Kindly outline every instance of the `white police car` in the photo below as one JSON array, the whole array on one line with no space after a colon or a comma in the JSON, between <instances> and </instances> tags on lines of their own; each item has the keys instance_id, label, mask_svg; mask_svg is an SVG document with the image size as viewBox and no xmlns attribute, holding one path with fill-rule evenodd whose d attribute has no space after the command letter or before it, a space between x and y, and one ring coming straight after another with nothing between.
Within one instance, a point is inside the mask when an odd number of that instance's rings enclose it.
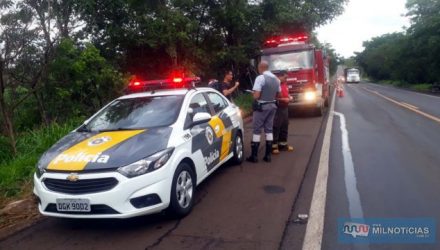
<instances>
[{"instance_id":1,"label":"white police car","mask_svg":"<svg viewBox=\"0 0 440 250\"><path fill-rule=\"evenodd\" d=\"M39 201L39 209L42 214L49 216L77 218L125 218L158 212L167 209L179 216L187 215L193 206L196 186L223 164L229 160L239 163L243 162L243 122L238 107L231 103L218 92L210 88L192 88L139 93L123 96L113 101L89 119L81 126L67 135L50 148L39 160L34 178L34 193Z\"/></svg>"}]
</instances>

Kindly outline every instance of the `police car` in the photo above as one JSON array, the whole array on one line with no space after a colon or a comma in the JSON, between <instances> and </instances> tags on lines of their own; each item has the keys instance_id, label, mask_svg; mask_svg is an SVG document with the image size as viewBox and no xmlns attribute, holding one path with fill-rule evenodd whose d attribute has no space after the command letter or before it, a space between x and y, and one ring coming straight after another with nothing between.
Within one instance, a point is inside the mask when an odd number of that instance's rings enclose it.
<instances>
[{"instance_id":1,"label":"police car","mask_svg":"<svg viewBox=\"0 0 440 250\"><path fill-rule=\"evenodd\" d=\"M239 164L243 161L243 123L239 108L231 103L213 88L192 88L141 92L126 95L114 100L90 118L81 126L67 135L50 148L39 160L34 178L34 192L39 202L39 210L43 215L59 217L80 218L125 218L160 212L166 209L178 216L184 216L190 212L194 202L194 196L197 185L227 161L232 161Z\"/></svg>"}]
</instances>

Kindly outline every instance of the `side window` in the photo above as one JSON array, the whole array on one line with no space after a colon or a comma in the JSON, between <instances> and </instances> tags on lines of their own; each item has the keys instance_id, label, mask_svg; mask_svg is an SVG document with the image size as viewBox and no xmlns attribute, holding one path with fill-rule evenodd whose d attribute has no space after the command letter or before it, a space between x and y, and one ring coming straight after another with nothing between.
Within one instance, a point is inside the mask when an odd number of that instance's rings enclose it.
<instances>
[{"instance_id":1,"label":"side window","mask_svg":"<svg viewBox=\"0 0 440 250\"><path fill-rule=\"evenodd\" d=\"M213 106L214 110L216 114L223 110L228 106L227 102L223 97L218 94L213 92L209 92L208 95L208 97Z\"/></svg>"},{"instance_id":2,"label":"side window","mask_svg":"<svg viewBox=\"0 0 440 250\"><path fill-rule=\"evenodd\" d=\"M196 113L207 112L205 113L211 114L211 112L207 101L203 94L199 93L193 97L189 105L189 110L193 111L192 112L188 112L185 123L185 127L188 127L192 122L193 118Z\"/></svg>"}]
</instances>

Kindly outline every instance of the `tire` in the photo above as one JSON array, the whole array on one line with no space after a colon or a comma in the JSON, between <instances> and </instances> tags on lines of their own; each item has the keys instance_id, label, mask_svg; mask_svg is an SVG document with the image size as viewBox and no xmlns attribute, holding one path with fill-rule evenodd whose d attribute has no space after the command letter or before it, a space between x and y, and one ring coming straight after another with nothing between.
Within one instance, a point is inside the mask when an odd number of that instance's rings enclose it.
<instances>
[{"instance_id":1,"label":"tire","mask_svg":"<svg viewBox=\"0 0 440 250\"><path fill-rule=\"evenodd\" d=\"M243 138L241 132L238 132L237 135L234 140L233 147L233 152L234 154L232 158L231 157L231 162L236 165L240 165L243 162L244 158L244 151Z\"/></svg>"},{"instance_id":2,"label":"tire","mask_svg":"<svg viewBox=\"0 0 440 250\"><path fill-rule=\"evenodd\" d=\"M182 161L177 168L173 177L170 199L170 205L168 210L174 217L181 218L189 214L193 208L194 202L194 197L196 185L195 175L192 170L190 166L186 163Z\"/></svg>"},{"instance_id":3,"label":"tire","mask_svg":"<svg viewBox=\"0 0 440 250\"><path fill-rule=\"evenodd\" d=\"M328 95L325 99L324 104L325 107L329 107L329 99Z\"/></svg>"},{"instance_id":4,"label":"tire","mask_svg":"<svg viewBox=\"0 0 440 250\"><path fill-rule=\"evenodd\" d=\"M331 88L329 84L327 91L327 94L324 101L324 105L325 107L329 107L329 106L330 100L329 102L330 97L329 97L331 92Z\"/></svg>"},{"instance_id":5,"label":"tire","mask_svg":"<svg viewBox=\"0 0 440 250\"><path fill-rule=\"evenodd\" d=\"M313 113L314 115L319 117L323 116L324 112L324 107L323 102L320 106L313 109Z\"/></svg>"}]
</instances>

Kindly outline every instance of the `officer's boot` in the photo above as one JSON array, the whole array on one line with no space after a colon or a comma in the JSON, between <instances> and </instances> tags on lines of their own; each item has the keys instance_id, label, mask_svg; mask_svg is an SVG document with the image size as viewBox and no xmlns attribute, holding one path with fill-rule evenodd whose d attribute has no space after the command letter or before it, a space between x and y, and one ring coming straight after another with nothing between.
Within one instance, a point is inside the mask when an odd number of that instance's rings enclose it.
<instances>
[{"instance_id":1,"label":"officer's boot","mask_svg":"<svg viewBox=\"0 0 440 250\"><path fill-rule=\"evenodd\" d=\"M258 161L258 151L260 143L261 142L251 142L251 156L250 156L246 159L248 162L257 163Z\"/></svg>"},{"instance_id":2,"label":"officer's boot","mask_svg":"<svg viewBox=\"0 0 440 250\"><path fill-rule=\"evenodd\" d=\"M263 160L267 162L271 162L272 146L272 141L266 141L265 155L263 159Z\"/></svg>"}]
</instances>

